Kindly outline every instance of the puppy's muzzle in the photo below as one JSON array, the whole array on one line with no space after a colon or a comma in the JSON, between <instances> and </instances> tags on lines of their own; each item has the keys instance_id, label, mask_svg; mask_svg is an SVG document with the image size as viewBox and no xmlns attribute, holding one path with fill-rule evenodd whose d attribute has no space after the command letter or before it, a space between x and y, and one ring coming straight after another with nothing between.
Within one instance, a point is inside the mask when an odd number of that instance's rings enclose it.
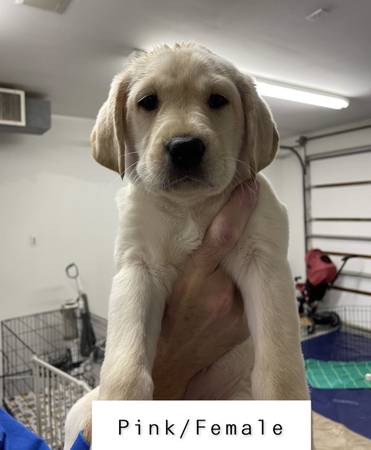
<instances>
[{"instance_id":1,"label":"puppy's muzzle","mask_svg":"<svg viewBox=\"0 0 371 450\"><path fill-rule=\"evenodd\" d=\"M165 146L166 152L168 153L172 165L177 171L188 172L195 170L200 166L205 152L205 145L201 139L190 136L178 136L172 138Z\"/></svg>"}]
</instances>

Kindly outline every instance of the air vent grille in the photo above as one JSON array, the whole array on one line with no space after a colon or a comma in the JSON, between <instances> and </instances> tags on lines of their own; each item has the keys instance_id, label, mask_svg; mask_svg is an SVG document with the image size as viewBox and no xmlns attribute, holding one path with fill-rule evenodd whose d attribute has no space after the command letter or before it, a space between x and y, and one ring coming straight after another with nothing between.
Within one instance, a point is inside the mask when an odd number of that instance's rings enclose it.
<instances>
[{"instance_id":1,"label":"air vent grille","mask_svg":"<svg viewBox=\"0 0 371 450\"><path fill-rule=\"evenodd\" d=\"M24 127L26 125L25 114L25 95L24 91L10 89L0 88L0 124L18 126Z\"/></svg>"},{"instance_id":2,"label":"air vent grille","mask_svg":"<svg viewBox=\"0 0 371 450\"><path fill-rule=\"evenodd\" d=\"M15 4L25 5L56 13L63 14L68 6L71 0L15 0Z\"/></svg>"}]
</instances>

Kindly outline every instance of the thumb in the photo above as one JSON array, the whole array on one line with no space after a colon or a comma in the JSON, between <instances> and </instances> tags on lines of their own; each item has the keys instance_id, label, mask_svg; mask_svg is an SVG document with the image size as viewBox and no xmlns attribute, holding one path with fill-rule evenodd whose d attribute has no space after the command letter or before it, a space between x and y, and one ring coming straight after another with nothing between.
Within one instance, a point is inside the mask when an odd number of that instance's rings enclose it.
<instances>
[{"instance_id":1,"label":"thumb","mask_svg":"<svg viewBox=\"0 0 371 450\"><path fill-rule=\"evenodd\" d=\"M193 254L192 258L193 266L204 272L205 275L210 274L215 270L225 256L233 249L240 237L257 203L259 185L258 187L257 181L254 185L244 183L235 188L228 201L214 219L207 231L202 244Z\"/></svg>"}]
</instances>

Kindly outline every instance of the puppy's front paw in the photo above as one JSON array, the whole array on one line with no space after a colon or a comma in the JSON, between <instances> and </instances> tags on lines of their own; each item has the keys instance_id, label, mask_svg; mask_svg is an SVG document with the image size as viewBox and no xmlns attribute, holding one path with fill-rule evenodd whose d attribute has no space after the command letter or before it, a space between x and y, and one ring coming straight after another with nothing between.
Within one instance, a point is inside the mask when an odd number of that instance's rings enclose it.
<instances>
[{"instance_id":1,"label":"puppy's front paw","mask_svg":"<svg viewBox=\"0 0 371 450\"><path fill-rule=\"evenodd\" d=\"M154 387L152 377L150 373L146 370L141 370L124 382L123 391L123 398L127 400L151 400L153 397L153 393Z\"/></svg>"},{"instance_id":2,"label":"puppy's front paw","mask_svg":"<svg viewBox=\"0 0 371 450\"><path fill-rule=\"evenodd\" d=\"M153 390L154 388L152 378L149 372L145 369L140 369L136 370L132 370L131 373L126 373L123 377L122 375L116 379L111 374L111 377L107 376L102 377L99 399L102 400L151 400L153 397Z\"/></svg>"},{"instance_id":3,"label":"puppy's front paw","mask_svg":"<svg viewBox=\"0 0 371 450\"><path fill-rule=\"evenodd\" d=\"M90 445L92 441L92 423L90 418L85 425L83 431L83 435L85 439L88 443Z\"/></svg>"}]
</instances>

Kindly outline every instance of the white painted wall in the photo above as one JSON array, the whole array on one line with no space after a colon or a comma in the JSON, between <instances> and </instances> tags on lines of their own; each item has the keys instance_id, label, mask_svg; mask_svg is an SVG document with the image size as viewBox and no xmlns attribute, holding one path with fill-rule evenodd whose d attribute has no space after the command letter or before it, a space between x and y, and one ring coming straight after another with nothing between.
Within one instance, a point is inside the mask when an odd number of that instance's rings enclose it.
<instances>
[{"instance_id":1,"label":"white painted wall","mask_svg":"<svg viewBox=\"0 0 371 450\"><path fill-rule=\"evenodd\" d=\"M1 252L0 275L0 320L13 317L59 308L64 301L75 297L74 285L65 277L64 268L69 262L76 262L80 269L83 286L89 296L92 312L105 317L113 271L113 247L117 225L115 195L121 184L120 178L114 173L104 169L92 160L88 140L94 120L59 116L54 116L52 129L43 136L18 135L0 133L0 246ZM289 259L294 275L304 275L304 239L301 176L299 163L290 153L281 152L279 157L265 172L281 199L288 207L290 226L290 240ZM319 163L315 172L316 182L323 182L371 177L371 160L370 155ZM365 215L371 216L371 187L366 190L354 188L353 193L345 192L338 198L331 191L327 198L318 199L315 206L323 215L330 207L338 213L347 211L346 215L359 213L360 208ZM371 144L371 129L310 142L307 151L311 153L363 145ZM344 303L348 304L371 305L370 300L333 291L328 299L329 305ZM338 248L371 253L371 243L337 243ZM371 281L346 278L340 282L347 286L371 290ZM371 262L357 261L349 268L371 272ZM370 236L369 224L355 224L354 232ZM349 233L348 229L337 229L338 233ZM332 227L317 232L337 231ZM360 314L357 320L364 320L365 314ZM371 314L365 317L371 322ZM35 238L35 246L30 242Z\"/></svg>"},{"instance_id":2,"label":"white painted wall","mask_svg":"<svg viewBox=\"0 0 371 450\"><path fill-rule=\"evenodd\" d=\"M83 286L88 293L92 311L105 317L113 269L113 245L116 228L115 194L120 185L120 177L113 172L105 170L92 160L88 139L94 121L88 119L54 116L51 130L42 136L0 134L0 204L1 210L0 233L1 262L0 279L0 319L58 308L65 301L75 296L73 284L65 277L64 268L69 262L76 262L80 269ZM36 246L31 245L31 237L36 238Z\"/></svg>"},{"instance_id":3,"label":"white painted wall","mask_svg":"<svg viewBox=\"0 0 371 450\"><path fill-rule=\"evenodd\" d=\"M66 300L74 296L73 285L65 278L64 267L74 260L80 267L84 288L88 292L93 312L105 317L113 267L112 249L116 230L116 210L114 198L120 184L119 177L95 163L91 157L88 140L93 121L88 119L54 116L52 129L43 136L0 134L0 205L1 209L0 234L0 245L2 258L0 274L0 319L57 308ZM300 166L296 159L286 152L281 152L280 157L265 171L281 199L288 206L290 225L290 245L289 258L294 275L304 275L303 209ZM369 144L371 140L371 129L315 141L308 143L308 153ZM329 178L349 173L353 162L326 170ZM352 170L356 174L360 163L365 168L366 164L357 162ZM29 239L36 237L36 245L32 246Z\"/></svg>"},{"instance_id":4,"label":"white painted wall","mask_svg":"<svg viewBox=\"0 0 371 450\"><path fill-rule=\"evenodd\" d=\"M120 186L121 180L115 173L101 167L92 159L89 144L89 137L94 120L62 116L54 116L51 130L41 136L0 133L0 203L1 211L0 232L0 245L2 258L0 273L0 320L12 317L59 308L63 302L75 296L74 284L65 277L64 267L71 262L76 262L80 269L83 287L88 293L92 312L105 317L113 269L113 247L116 231L116 214L115 195ZM268 168L267 173L277 183L281 175L274 169ZM36 239L36 245L31 244L32 239Z\"/></svg>"}]
</instances>

